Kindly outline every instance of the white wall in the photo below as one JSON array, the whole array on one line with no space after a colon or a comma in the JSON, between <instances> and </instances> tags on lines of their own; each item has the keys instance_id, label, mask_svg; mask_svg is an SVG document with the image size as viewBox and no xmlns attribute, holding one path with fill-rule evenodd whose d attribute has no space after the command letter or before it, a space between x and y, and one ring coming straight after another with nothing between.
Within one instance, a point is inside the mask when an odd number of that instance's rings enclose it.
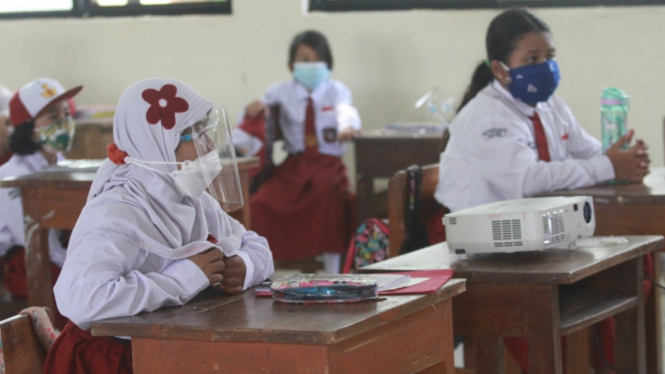
<instances>
[{"instance_id":1,"label":"white wall","mask_svg":"<svg viewBox=\"0 0 665 374\"><path fill-rule=\"evenodd\" d=\"M433 86L438 85L460 97L476 64L484 57L484 34L491 19L498 11L410 11L303 15L300 0L233 0L233 15L125 18L10 20L0 20L0 73L0 82L13 89L40 75L58 78L67 86L83 83L87 86L78 99L80 103L114 103L128 85L143 78L160 76L177 78L187 82L213 101L228 106L232 121L246 102L261 95L270 83L289 78L286 62L288 45L294 34L308 28L318 29L327 35L332 45L335 63L333 76L347 83L353 92L366 128L376 128L403 115L417 98ZM595 136L599 135L599 97L602 87L608 85L620 87L631 95L630 125L651 144L654 165L663 165L662 123L665 112L665 42L665 7L619 7L615 8L582 8L538 9L534 12L549 24L554 33L563 80L557 93L566 100L586 129Z\"/></svg>"}]
</instances>

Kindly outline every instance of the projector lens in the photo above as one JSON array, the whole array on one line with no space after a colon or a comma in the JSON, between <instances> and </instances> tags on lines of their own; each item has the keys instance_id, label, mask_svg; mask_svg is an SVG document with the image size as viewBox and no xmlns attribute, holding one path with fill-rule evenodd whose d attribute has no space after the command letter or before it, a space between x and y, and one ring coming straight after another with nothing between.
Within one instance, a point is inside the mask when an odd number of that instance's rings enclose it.
<instances>
[{"instance_id":1,"label":"projector lens","mask_svg":"<svg viewBox=\"0 0 665 374\"><path fill-rule=\"evenodd\" d=\"M587 202L586 201L584 205L583 212L584 218L586 223L591 223L592 219L592 212L591 205Z\"/></svg>"}]
</instances>

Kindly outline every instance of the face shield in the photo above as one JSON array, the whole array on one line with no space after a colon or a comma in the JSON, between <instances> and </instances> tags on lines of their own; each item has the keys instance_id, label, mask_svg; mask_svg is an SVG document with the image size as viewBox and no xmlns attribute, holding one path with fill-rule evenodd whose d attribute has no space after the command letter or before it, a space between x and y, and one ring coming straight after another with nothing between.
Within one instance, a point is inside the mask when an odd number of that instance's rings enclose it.
<instances>
[{"instance_id":1,"label":"face shield","mask_svg":"<svg viewBox=\"0 0 665 374\"><path fill-rule=\"evenodd\" d=\"M223 210L227 212L241 208L244 204L235 152L225 109L218 110L212 110L207 117L197 122L181 134L181 144L185 142L192 142L190 148L196 152L196 160L184 162L180 171L184 174L192 172L207 186L205 190L214 198L218 200Z\"/></svg>"}]
</instances>

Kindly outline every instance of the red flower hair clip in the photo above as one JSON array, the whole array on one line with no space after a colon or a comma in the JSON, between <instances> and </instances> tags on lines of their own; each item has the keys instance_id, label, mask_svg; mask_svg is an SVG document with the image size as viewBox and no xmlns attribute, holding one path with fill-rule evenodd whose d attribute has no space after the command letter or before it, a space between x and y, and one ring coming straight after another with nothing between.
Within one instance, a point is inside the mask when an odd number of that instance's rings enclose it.
<instances>
[{"instance_id":1,"label":"red flower hair clip","mask_svg":"<svg viewBox=\"0 0 665 374\"><path fill-rule=\"evenodd\" d=\"M151 105L146 113L147 122L153 125L161 121L163 127L168 130L172 129L175 125L175 114L187 111L189 109L189 105L186 100L180 97L176 97L177 91L177 87L172 84L166 84L158 91L154 89L147 89L142 92L142 98Z\"/></svg>"}]
</instances>

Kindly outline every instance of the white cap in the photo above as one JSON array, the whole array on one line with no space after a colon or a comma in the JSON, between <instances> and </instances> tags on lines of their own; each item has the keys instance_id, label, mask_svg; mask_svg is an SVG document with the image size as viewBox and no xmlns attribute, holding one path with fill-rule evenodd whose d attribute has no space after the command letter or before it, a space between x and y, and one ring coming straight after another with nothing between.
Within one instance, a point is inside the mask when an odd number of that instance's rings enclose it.
<instances>
[{"instance_id":1,"label":"white cap","mask_svg":"<svg viewBox=\"0 0 665 374\"><path fill-rule=\"evenodd\" d=\"M12 125L17 126L39 116L43 110L53 103L69 99L79 93L83 86L78 86L66 91L63 86L56 80L48 78L39 78L23 86L19 90L10 100L10 121Z\"/></svg>"}]
</instances>

